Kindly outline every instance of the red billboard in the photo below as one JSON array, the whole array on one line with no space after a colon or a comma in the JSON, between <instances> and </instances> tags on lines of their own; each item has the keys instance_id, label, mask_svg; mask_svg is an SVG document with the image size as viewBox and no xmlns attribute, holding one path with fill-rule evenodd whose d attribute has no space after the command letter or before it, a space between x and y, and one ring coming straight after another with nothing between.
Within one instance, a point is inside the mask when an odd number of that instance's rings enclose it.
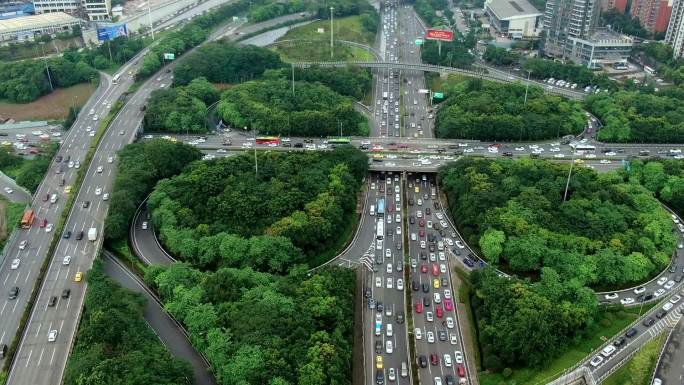
<instances>
[{"instance_id":1,"label":"red billboard","mask_svg":"<svg viewBox=\"0 0 684 385\"><path fill-rule=\"evenodd\" d=\"M449 30L437 29L428 29L426 33L426 39L434 40L449 41L453 41L454 37L454 35L453 31Z\"/></svg>"}]
</instances>

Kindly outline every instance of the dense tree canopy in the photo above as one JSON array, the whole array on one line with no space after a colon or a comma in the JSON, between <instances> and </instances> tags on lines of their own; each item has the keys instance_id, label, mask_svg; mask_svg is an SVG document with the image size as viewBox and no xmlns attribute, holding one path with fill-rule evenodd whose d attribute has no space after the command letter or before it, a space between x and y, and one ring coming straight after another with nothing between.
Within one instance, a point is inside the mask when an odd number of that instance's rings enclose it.
<instances>
[{"instance_id":1,"label":"dense tree canopy","mask_svg":"<svg viewBox=\"0 0 684 385\"><path fill-rule=\"evenodd\" d=\"M567 201L562 201L569 166L527 159L518 161L464 159L445 169L441 174L454 216L465 237L473 244L479 244L485 258L512 271L527 274L538 274L543 267L553 268L564 280L574 280L583 285L608 289L636 284L659 272L668 264L676 242L671 219L650 192L638 184L623 183L622 178L615 173L599 174L590 169L576 168L573 172Z\"/></svg>"},{"instance_id":2,"label":"dense tree canopy","mask_svg":"<svg viewBox=\"0 0 684 385\"><path fill-rule=\"evenodd\" d=\"M254 46L239 46L233 43L221 42L215 42L204 45L191 54L181 60L174 70L174 84L185 85L197 77L204 77L212 83L235 83L253 79L259 77L265 70L282 67L283 63L277 53L267 49Z\"/></svg>"},{"instance_id":3,"label":"dense tree canopy","mask_svg":"<svg viewBox=\"0 0 684 385\"><path fill-rule=\"evenodd\" d=\"M137 208L151 191L157 181L180 173L187 164L202 157L200 151L194 147L161 139L149 140L128 145L119 152L118 169L114 183L109 212L105 222L105 233L108 239L117 239L127 237L130 223Z\"/></svg>"},{"instance_id":4,"label":"dense tree canopy","mask_svg":"<svg viewBox=\"0 0 684 385\"><path fill-rule=\"evenodd\" d=\"M328 87L339 94L352 97L358 100L362 99L372 90L372 76L370 70L358 67L349 66L342 68L323 68L319 67L299 68L295 68L294 75L296 80L314 83L318 82ZM270 79L291 79L292 73L290 68L284 68L276 71L267 71L264 77Z\"/></svg>"},{"instance_id":5,"label":"dense tree canopy","mask_svg":"<svg viewBox=\"0 0 684 385\"><path fill-rule=\"evenodd\" d=\"M192 343L208 357L219 385L351 384L351 370L355 274L352 270L339 268L326 269L308 277L305 269L298 269L285 277L256 272L251 269L220 268L214 272L203 272L177 262L166 269L155 267L148 271L146 281L154 285L161 295L167 310L188 329Z\"/></svg>"},{"instance_id":6,"label":"dense tree canopy","mask_svg":"<svg viewBox=\"0 0 684 385\"><path fill-rule=\"evenodd\" d=\"M545 95L541 89L534 87L529 88L526 104L524 101L526 88L520 84L502 84L483 81L479 79L466 79L445 90L447 98L437 113L436 126L437 136L444 138L462 138L488 140L536 140L560 137L569 134L578 134L583 130L585 118L580 104L557 96Z\"/></svg>"},{"instance_id":7,"label":"dense tree canopy","mask_svg":"<svg viewBox=\"0 0 684 385\"><path fill-rule=\"evenodd\" d=\"M626 180L637 182L641 184L654 193L658 198L681 216L684 216L684 163L679 160L670 160L661 159L647 161L637 160L631 161L629 171L625 170L620 170Z\"/></svg>"},{"instance_id":8,"label":"dense tree canopy","mask_svg":"<svg viewBox=\"0 0 684 385\"><path fill-rule=\"evenodd\" d=\"M456 39L451 42L441 42L441 55L440 53L439 44L437 41L429 40L425 40L421 49L421 57L424 63L430 64L446 66L450 67L467 68L471 66L474 61L474 57L469 51L468 45L462 39Z\"/></svg>"},{"instance_id":9,"label":"dense tree canopy","mask_svg":"<svg viewBox=\"0 0 684 385\"><path fill-rule=\"evenodd\" d=\"M295 93L293 97L291 81L278 80L252 81L235 86L224 92L218 107L218 111L224 122L240 128L245 127L255 129L262 133L279 134L290 136L326 136L338 134L341 126L345 135L367 135L364 117L354 109L352 100L342 96L323 85L304 82L295 82Z\"/></svg>"},{"instance_id":10,"label":"dense tree canopy","mask_svg":"<svg viewBox=\"0 0 684 385\"><path fill-rule=\"evenodd\" d=\"M97 260L88 275L88 288L85 299L83 314L76 337L76 342L67 364L64 380L65 385L99 384L120 385L147 385L151 384L186 385L189 378L192 384L193 373L188 363L172 357L151 329L143 317L144 298L140 295L123 288L104 275L101 261Z\"/></svg>"},{"instance_id":11,"label":"dense tree canopy","mask_svg":"<svg viewBox=\"0 0 684 385\"><path fill-rule=\"evenodd\" d=\"M308 257L323 250L335 242L340 232L353 216L358 188L367 168L367 160L361 152L348 146L324 153L261 153L258 160L259 172L255 178L253 156L247 155L195 163L181 175L160 182L147 204L154 209L152 219L166 248L181 258L201 267L249 267L261 271L282 273L295 264L306 263Z\"/></svg>"},{"instance_id":12,"label":"dense tree canopy","mask_svg":"<svg viewBox=\"0 0 684 385\"><path fill-rule=\"evenodd\" d=\"M597 299L591 287L606 289L631 286L647 280L667 266L676 243L672 222L667 213L649 191L638 183L628 183L619 173L597 174L591 169L575 168L570 182L568 198L564 203L563 196L569 165L529 159L515 161L506 159L491 160L466 158L441 171L440 175L453 217L465 238L473 245L478 245L482 256L494 265L527 278L500 278L494 270L487 269L473 274L473 305L476 312L484 367L498 371L508 366L535 366L544 364L559 354L575 339L591 328L597 318Z\"/></svg>"},{"instance_id":13,"label":"dense tree canopy","mask_svg":"<svg viewBox=\"0 0 684 385\"><path fill-rule=\"evenodd\" d=\"M684 105L682 101L684 86L661 91L653 94L633 91L622 91L610 94L602 93L594 95L588 97L586 102L589 108L602 121L603 126L599 132L599 140L613 142L619 142L684 143Z\"/></svg>"},{"instance_id":14,"label":"dense tree canopy","mask_svg":"<svg viewBox=\"0 0 684 385\"><path fill-rule=\"evenodd\" d=\"M218 100L218 92L215 87L204 78L195 78L188 86L156 90L152 92L146 108L144 120L144 130L149 131L159 131L179 133L195 133L207 131L206 121L208 113L207 106Z\"/></svg>"},{"instance_id":15,"label":"dense tree canopy","mask_svg":"<svg viewBox=\"0 0 684 385\"><path fill-rule=\"evenodd\" d=\"M613 9L601 12L601 18L604 24L611 26L611 29L630 35L646 39L650 39L653 37L651 33L643 27L637 17L633 17L628 13L623 13Z\"/></svg>"},{"instance_id":16,"label":"dense tree canopy","mask_svg":"<svg viewBox=\"0 0 684 385\"><path fill-rule=\"evenodd\" d=\"M491 44L487 46L487 47L483 56L484 60L490 63L500 66L510 65L516 62L519 58L519 54L508 50L504 48L500 48Z\"/></svg>"}]
</instances>

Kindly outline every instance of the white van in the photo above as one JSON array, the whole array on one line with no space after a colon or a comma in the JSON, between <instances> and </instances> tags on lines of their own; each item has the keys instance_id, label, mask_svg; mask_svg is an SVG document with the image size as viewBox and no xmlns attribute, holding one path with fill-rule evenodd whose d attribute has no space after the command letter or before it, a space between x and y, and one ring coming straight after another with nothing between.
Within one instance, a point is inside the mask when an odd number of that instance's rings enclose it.
<instances>
[{"instance_id":1,"label":"white van","mask_svg":"<svg viewBox=\"0 0 684 385\"><path fill-rule=\"evenodd\" d=\"M372 216L376 215L375 214L375 205L371 205L370 207L369 214Z\"/></svg>"},{"instance_id":2,"label":"white van","mask_svg":"<svg viewBox=\"0 0 684 385\"><path fill-rule=\"evenodd\" d=\"M444 242L440 240L439 242L438 240L438 245L437 243L438 249L439 251L443 251L444 249Z\"/></svg>"},{"instance_id":3,"label":"white van","mask_svg":"<svg viewBox=\"0 0 684 385\"><path fill-rule=\"evenodd\" d=\"M50 198L50 203L56 203L58 198L57 194L52 194Z\"/></svg>"},{"instance_id":4,"label":"white van","mask_svg":"<svg viewBox=\"0 0 684 385\"><path fill-rule=\"evenodd\" d=\"M389 322L386 326L386 336L388 337L392 337L393 333L393 329L392 324L389 324Z\"/></svg>"}]
</instances>

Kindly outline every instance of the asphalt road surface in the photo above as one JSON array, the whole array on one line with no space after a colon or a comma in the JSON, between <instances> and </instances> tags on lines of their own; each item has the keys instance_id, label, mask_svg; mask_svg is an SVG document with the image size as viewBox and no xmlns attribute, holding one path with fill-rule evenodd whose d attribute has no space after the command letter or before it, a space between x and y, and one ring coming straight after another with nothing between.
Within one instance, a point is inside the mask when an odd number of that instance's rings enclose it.
<instances>
[{"instance_id":1,"label":"asphalt road surface","mask_svg":"<svg viewBox=\"0 0 684 385\"><path fill-rule=\"evenodd\" d=\"M661 379L664 385L675 385L684 384L684 350L682 344L684 344L684 322L680 320L672 333L665 347L657 368L655 377Z\"/></svg>"},{"instance_id":2,"label":"asphalt road surface","mask_svg":"<svg viewBox=\"0 0 684 385\"><path fill-rule=\"evenodd\" d=\"M208 368L207 364L194 348L180 326L167 314L159 300L144 286L144 282L134 275L111 254L103 252L104 272L124 287L135 292L142 294L146 300L144 311L144 317L161 341L173 356L188 361L194 369L195 383L199 385L211 385L216 383L215 379Z\"/></svg>"}]
</instances>

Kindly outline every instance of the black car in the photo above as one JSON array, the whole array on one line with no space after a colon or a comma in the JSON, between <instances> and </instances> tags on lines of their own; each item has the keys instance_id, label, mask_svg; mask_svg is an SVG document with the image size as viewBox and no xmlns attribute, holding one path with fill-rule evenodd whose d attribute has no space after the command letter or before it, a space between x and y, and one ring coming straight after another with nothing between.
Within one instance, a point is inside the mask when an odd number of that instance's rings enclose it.
<instances>
[{"instance_id":1,"label":"black car","mask_svg":"<svg viewBox=\"0 0 684 385\"><path fill-rule=\"evenodd\" d=\"M655 323L655 320L651 317L649 317L643 321L642 324L647 327L649 327Z\"/></svg>"},{"instance_id":2,"label":"black car","mask_svg":"<svg viewBox=\"0 0 684 385\"><path fill-rule=\"evenodd\" d=\"M435 247L434 243L430 243L432 244L429 244L429 251L431 252L435 252Z\"/></svg>"},{"instance_id":3,"label":"black car","mask_svg":"<svg viewBox=\"0 0 684 385\"><path fill-rule=\"evenodd\" d=\"M452 375L450 374L445 377L445 379L446 385L454 385L456 384L455 379L456 378Z\"/></svg>"},{"instance_id":4,"label":"black car","mask_svg":"<svg viewBox=\"0 0 684 385\"><path fill-rule=\"evenodd\" d=\"M633 337L638 333L637 329L633 328L630 328L625 334L626 337L631 338Z\"/></svg>"},{"instance_id":5,"label":"black car","mask_svg":"<svg viewBox=\"0 0 684 385\"><path fill-rule=\"evenodd\" d=\"M370 298L372 294L372 292L370 288L366 288L365 291L365 298Z\"/></svg>"},{"instance_id":6,"label":"black car","mask_svg":"<svg viewBox=\"0 0 684 385\"><path fill-rule=\"evenodd\" d=\"M671 273L675 273L677 271L677 267L678 267L676 264L672 264L669 269L670 274Z\"/></svg>"},{"instance_id":7,"label":"black car","mask_svg":"<svg viewBox=\"0 0 684 385\"><path fill-rule=\"evenodd\" d=\"M303 143L299 142L296 143L292 146L295 148L303 148Z\"/></svg>"},{"instance_id":8,"label":"black car","mask_svg":"<svg viewBox=\"0 0 684 385\"><path fill-rule=\"evenodd\" d=\"M70 294L70 289L64 289L62 292L61 296L64 300L65 299L69 298Z\"/></svg>"},{"instance_id":9,"label":"black car","mask_svg":"<svg viewBox=\"0 0 684 385\"><path fill-rule=\"evenodd\" d=\"M440 208L440 203L436 201L433 203L433 207L434 205L435 210L439 210Z\"/></svg>"},{"instance_id":10,"label":"black car","mask_svg":"<svg viewBox=\"0 0 684 385\"><path fill-rule=\"evenodd\" d=\"M408 203L411 207L412 206L414 205L414 200L413 198L409 198Z\"/></svg>"},{"instance_id":11,"label":"black car","mask_svg":"<svg viewBox=\"0 0 684 385\"><path fill-rule=\"evenodd\" d=\"M421 251L420 254L420 258L423 260L427 260L427 253L423 251Z\"/></svg>"},{"instance_id":12,"label":"black car","mask_svg":"<svg viewBox=\"0 0 684 385\"><path fill-rule=\"evenodd\" d=\"M508 157L512 157L513 155L513 153L508 151L507 152L503 152L503 156Z\"/></svg>"},{"instance_id":13,"label":"black car","mask_svg":"<svg viewBox=\"0 0 684 385\"><path fill-rule=\"evenodd\" d=\"M430 285L427 283L422 283L422 291L425 293L429 293L430 289Z\"/></svg>"},{"instance_id":14,"label":"black car","mask_svg":"<svg viewBox=\"0 0 684 385\"><path fill-rule=\"evenodd\" d=\"M383 344L381 340L376 340L375 343L375 352L378 354L382 353L383 349Z\"/></svg>"},{"instance_id":15,"label":"black car","mask_svg":"<svg viewBox=\"0 0 684 385\"><path fill-rule=\"evenodd\" d=\"M412 287L413 291L417 291L420 290L420 286L418 282L419 281L413 280L412 283Z\"/></svg>"},{"instance_id":16,"label":"black car","mask_svg":"<svg viewBox=\"0 0 684 385\"><path fill-rule=\"evenodd\" d=\"M67 231L63 234L63 238L65 239L69 239L71 236L72 232L71 231Z\"/></svg>"},{"instance_id":17,"label":"black car","mask_svg":"<svg viewBox=\"0 0 684 385\"><path fill-rule=\"evenodd\" d=\"M377 300L376 310L381 313L382 313L383 309L384 311L384 306L382 302L378 301Z\"/></svg>"},{"instance_id":18,"label":"black car","mask_svg":"<svg viewBox=\"0 0 684 385\"><path fill-rule=\"evenodd\" d=\"M376 300L372 298L369 298L368 301L368 305L370 310L375 309L376 305Z\"/></svg>"},{"instance_id":19,"label":"black car","mask_svg":"<svg viewBox=\"0 0 684 385\"><path fill-rule=\"evenodd\" d=\"M381 264L383 263L383 257L381 256L376 256L375 260L376 264L380 265Z\"/></svg>"},{"instance_id":20,"label":"black car","mask_svg":"<svg viewBox=\"0 0 684 385\"><path fill-rule=\"evenodd\" d=\"M427 368L428 364L427 357L424 355L420 355L419 358L419 364L421 368Z\"/></svg>"},{"instance_id":21,"label":"black car","mask_svg":"<svg viewBox=\"0 0 684 385\"><path fill-rule=\"evenodd\" d=\"M415 224L415 217L411 215L409 218L410 225L411 224Z\"/></svg>"},{"instance_id":22,"label":"black car","mask_svg":"<svg viewBox=\"0 0 684 385\"><path fill-rule=\"evenodd\" d=\"M396 315L396 322L399 324L403 324L405 320L405 316L403 311L398 311Z\"/></svg>"},{"instance_id":23,"label":"black car","mask_svg":"<svg viewBox=\"0 0 684 385\"><path fill-rule=\"evenodd\" d=\"M56 305L57 301L57 297L55 296L51 296L48 302L48 306L50 307L54 307Z\"/></svg>"},{"instance_id":24,"label":"black car","mask_svg":"<svg viewBox=\"0 0 684 385\"><path fill-rule=\"evenodd\" d=\"M82 205L82 208L87 209L90 205L90 201L84 201Z\"/></svg>"},{"instance_id":25,"label":"black car","mask_svg":"<svg viewBox=\"0 0 684 385\"><path fill-rule=\"evenodd\" d=\"M431 210L429 207L425 209L425 214L427 215L431 215Z\"/></svg>"},{"instance_id":26,"label":"black car","mask_svg":"<svg viewBox=\"0 0 684 385\"><path fill-rule=\"evenodd\" d=\"M437 231L441 229L440 225L439 224L435 222L434 224L433 222L433 229Z\"/></svg>"},{"instance_id":27,"label":"black car","mask_svg":"<svg viewBox=\"0 0 684 385\"><path fill-rule=\"evenodd\" d=\"M667 311L662 309L661 309L657 311L655 315L658 319L661 319L667 315Z\"/></svg>"},{"instance_id":28,"label":"black car","mask_svg":"<svg viewBox=\"0 0 684 385\"><path fill-rule=\"evenodd\" d=\"M384 371L381 369L377 369L376 372L376 384L379 385L384 385L385 381L384 380Z\"/></svg>"},{"instance_id":29,"label":"black car","mask_svg":"<svg viewBox=\"0 0 684 385\"><path fill-rule=\"evenodd\" d=\"M58 162L62 162L63 157L61 155L57 155L59 156L56 156L55 161Z\"/></svg>"},{"instance_id":30,"label":"black car","mask_svg":"<svg viewBox=\"0 0 684 385\"><path fill-rule=\"evenodd\" d=\"M398 261L396 265L396 271L398 272L402 272L403 270L403 263L402 261Z\"/></svg>"},{"instance_id":31,"label":"black car","mask_svg":"<svg viewBox=\"0 0 684 385\"><path fill-rule=\"evenodd\" d=\"M626 342L626 338L624 337L619 337L613 344L614 346L619 348L620 347Z\"/></svg>"},{"instance_id":32,"label":"black car","mask_svg":"<svg viewBox=\"0 0 684 385\"><path fill-rule=\"evenodd\" d=\"M463 262L469 267L474 267L474 261L472 261L472 260L468 258L464 258Z\"/></svg>"},{"instance_id":33,"label":"black car","mask_svg":"<svg viewBox=\"0 0 684 385\"><path fill-rule=\"evenodd\" d=\"M448 287L448 279L446 277L442 277L441 279L441 283L442 287Z\"/></svg>"},{"instance_id":34,"label":"black car","mask_svg":"<svg viewBox=\"0 0 684 385\"><path fill-rule=\"evenodd\" d=\"M396 248L397 250L401 250L402 246L402 245L401 241L397 241L396 244Z\"/></svg>"},{"instance_id":35,"label":"black car","mask_svg":"<svg viewBox=\"0 0 684 385\"><path fill-rule=\"evenodd\" d=\"M683 280L684 276L681 274L679 274L675 276L674 279L675 282L681 282Z\"/></svg>"},{"instance_id":36,"label":"black car","mask_svg":"<svg viewBox=\"0 0 684 385\"><path fill-rule=\"evenodd\" d=\"M11 288L9 292L9 299L12 300L16 299L18 297L19 289L19 288L15 286Z\"/></svg>"},{"instance_id":37,"label":"black car","mask_svg":"<svg viewBox=\"0 0 684 385\"><path fill-rule=\"evenodd\" d=\"M431 298L429 297L423 297L423 304L425 307L429 307L431 304Z\"/></svg>"}]
</instances>

